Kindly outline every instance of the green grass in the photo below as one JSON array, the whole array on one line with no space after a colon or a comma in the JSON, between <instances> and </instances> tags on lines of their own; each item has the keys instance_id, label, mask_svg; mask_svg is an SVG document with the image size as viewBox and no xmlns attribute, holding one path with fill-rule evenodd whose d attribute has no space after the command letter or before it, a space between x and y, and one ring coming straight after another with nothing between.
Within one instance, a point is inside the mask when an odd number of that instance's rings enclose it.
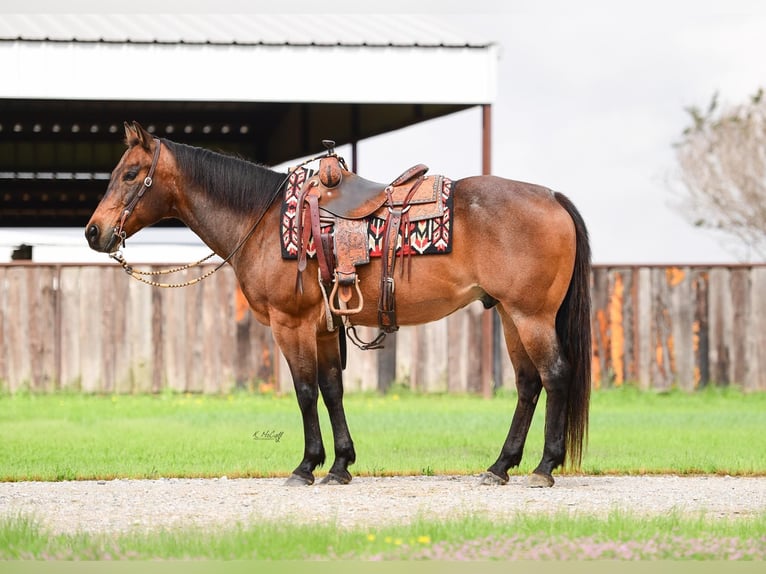
<instances>
[{"instance_id":1,"label":"green grass","mask_svg":"<svg viewBox=\"0 0 766 574\"><path fill-rule=\"evenodd\" d=\"M269 523L219 530L165 530L151 533L138 532L116 535L93 534L51 535L28 517L0 521L0 560L78 560L191 559L234 560L270 559L289 560L320 559L413 559L469 560L546 559L606 559L697 560L766 559L766 515L736 520L726 520L675 515L640 519L623 513L614 512L605 518L531 515L500 522L474 517L444 522L419 519L410 524L373 529L345 529L337 525L301 526Z\"/></svg>"},{"instance_id":2,"label":"green grass","mask_svg":"<svg viewBox=\"0 0 766 574\"><path fill-rule=\"evenodd\" d=\"M0 395L0 481L222 476L236 477L287 476L299 462L304 448L301 418L294 396L236 394L225 396L180 395L167 393L154 396L27 395ZM592 401L589 446L583 459L583 473L712 473L738 475L766 475L766 393L744 394L733 389L713 389L692 394L640 392L630 387L594 392ZM353 394L346 396L347 415L357 451L357 462L351 469L355 475L478 473L494 462L507 432L516 398L510 392L489 401L474 396L422 395L401 391L387 395ZM544 403L539 404L519 473L529 473L541 457ZM328 420L321 404L323 435L329 458L333 454ZM282 433L279 440L253 440L253 433Z\"/></svg>"},{"instance_id":3,"label":"green grass","mask_svg":"<svg viewBox=\"0 0 766 574\"><path fill-rule=\"evenodd\" d=\"M0 520L0 560L54 559L61 560L153 559L370 559L645 559L766 559L766 514L733 520L675 515L646 518L614 512L607 517L519 515L508 521L494 522L474 516L441 523L422 518L409 525L372 529L346 529L338 525L306 526L265 523L213 530L170 530L112 535L58 535L45 531L33 518L24 516ZM155 396L0 395L0 480L47 480L174 476L285 476L297 465L303 449L300 416L294 397L239 394L217 397L165 393ZM630 387L595 392L592 403L590 442L582 469L585 473L716 473L738 475L766 475L766 393L745 395L733 389L712 389L693 394L640 392ZM356 475L478 473L495 460L509 423L516 397L509 393L488 401L473 396L421 395L401 391L385 395L359 394L346 396L347 412L359 459L352 470ZM531 432L521 473L528 473L541 456L544 403L540 404ZM328 419L323 412L322 423L328 453L332 453ZM254 440L253 435L269 431L280 440Z\"/></svg>"}]
</instances>

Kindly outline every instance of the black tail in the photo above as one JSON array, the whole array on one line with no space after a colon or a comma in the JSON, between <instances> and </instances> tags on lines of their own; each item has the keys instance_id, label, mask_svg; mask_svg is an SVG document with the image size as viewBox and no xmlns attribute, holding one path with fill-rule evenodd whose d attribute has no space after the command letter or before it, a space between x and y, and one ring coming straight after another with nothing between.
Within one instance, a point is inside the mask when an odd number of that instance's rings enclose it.
<instances>
[{"instance_id":1,"label":"black tail","mask_svg":"<svg viewBox=\"0 0 766 574\"><path fill-rule=\"evenodd\" d=\"M572 202L564 195L557 192L555 196L560 205L568 212L574 223L576 231L576 254L573 275L567 292L556 318L556 329L563 353L573 371L567 409L566 454L570 467L579 467L582 461L583 445L587 441L590 393L591 389L591 301L590 292L591 270L591 254L587 229L581 215Z\"/></svg>"}]
</instances>

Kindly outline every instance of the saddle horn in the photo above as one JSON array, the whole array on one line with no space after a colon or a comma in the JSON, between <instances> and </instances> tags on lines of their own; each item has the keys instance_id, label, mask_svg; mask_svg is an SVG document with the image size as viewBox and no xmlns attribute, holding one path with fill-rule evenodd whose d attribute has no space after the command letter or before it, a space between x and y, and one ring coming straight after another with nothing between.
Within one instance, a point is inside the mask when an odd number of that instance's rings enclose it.
<instances>
[{"instance_id":1,"label":"saddle horn","mask_svg":"<svg viewBox=\"0 0 766 574\"><path fill-rule=\"evenodd\" d=\"M321 142L327 150L327 155L320 160L319 169L319 175L321 183L328 188L334 188L340 184L343 178L343 173L341 169L341 163L342 159L338 157L335 151L335 141L326 139ZM345 167L345 161L342 166Z\"/></svg>"},{"instance_id":2,"label":"saddle horn","mask_svg":"<svg viewBox=\"0 0 766 574\"><path fill-rule=\"evenodd\" d=\"M328 153L328 157L330 155L334 155L335 153L335 147L336 143L334 140L324 139L323 141L322 139L322 144L326 149Z\"/></svg>"}]
</instances>

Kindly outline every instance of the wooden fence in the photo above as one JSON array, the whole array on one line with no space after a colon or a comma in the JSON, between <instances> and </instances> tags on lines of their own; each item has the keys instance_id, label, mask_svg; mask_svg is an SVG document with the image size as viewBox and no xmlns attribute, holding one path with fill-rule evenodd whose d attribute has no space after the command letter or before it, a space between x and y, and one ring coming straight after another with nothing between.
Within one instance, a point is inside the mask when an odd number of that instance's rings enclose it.
<instances>
[{"instance_id":1,"label":"wooden fence","mask_svg":"<svg viewBox=\"0 0 766 574\"><path fill-rule=\"evenodd\" d=\"M240 299L232 270L227 267L198 285L183 289L158 289L130 280L117 265L51 265L17 263L0 265L0 390L44 392L59 390L107 393L156 392L165 389L187 392L222 393L239 386L257 390L292 390L287 367L275 347L269 329L258 324ZM748 390L766 390L766 265L743 266L597 266L593 272L593 382L596 387L636 382L643 388L666 389L673 385L690 390L706 384L737 384ZM363 352L351 346L344 381L348 391L385 388L393 379L423 391L480 392L483 308L478 302L441 321L423 326L402 328L383 351ZM495 321L492 345L495 350L493 373L496 386L513 387L514 377ZM204 270L178 272L170 281L184 281ZM375 330L362 328L362 334L371 336Z\"/></svg>"},{"instance_id":2,"label":"wooden fence","mask_svg":"<svg viewBox=\"0 0 766 574\"><path fill-rule=\"evenodd\" d=\"M637 381L644 388L666 389L674 385L690 390L708 384L739 384L747 390L766 390L766 265L741 265L737 266L707 266L595 267L593 274L593 291L592 331L594 347L593 376L595 385L618 385L625 381Z\"/></svg>"}]
</instances>

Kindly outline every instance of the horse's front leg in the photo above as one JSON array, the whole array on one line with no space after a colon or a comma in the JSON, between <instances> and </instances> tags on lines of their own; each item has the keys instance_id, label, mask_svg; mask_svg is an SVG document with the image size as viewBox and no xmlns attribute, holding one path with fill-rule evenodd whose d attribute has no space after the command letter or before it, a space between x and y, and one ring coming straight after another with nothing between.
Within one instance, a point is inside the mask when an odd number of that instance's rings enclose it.
<instances>
[{"instance_id":1,"label":"horse's front leg","mask_svg":"<svg viewBox=\"0 0 766 574\"><path fill-rule=\"evenodd\" d=\"M346 420L343 404L343 398L342 369L339 348L338 333L321 333L317 339L318 377L319 388L328 411L334 439L335 460L326 477L322 480L322 484L348 484L352 478L347 467L355 462L355 451Z\"/></svg>"},{"instance_id":2,"label":"horse's front leg","mask_svg":"<svg viewBox=\"0 0 766 574\"><path fill-rule=\"evenodd\" d=\"M304 436L304 457L285 484L289 486L311 485L314 481L313 470L325 462L325 452L322 440L317 408L319 390L317 383L317 353L314 329L307 325L283 325L272 323L272 330L276 341L283 353L290 369L303 422Z\"/></svg>"}]
</instances>

